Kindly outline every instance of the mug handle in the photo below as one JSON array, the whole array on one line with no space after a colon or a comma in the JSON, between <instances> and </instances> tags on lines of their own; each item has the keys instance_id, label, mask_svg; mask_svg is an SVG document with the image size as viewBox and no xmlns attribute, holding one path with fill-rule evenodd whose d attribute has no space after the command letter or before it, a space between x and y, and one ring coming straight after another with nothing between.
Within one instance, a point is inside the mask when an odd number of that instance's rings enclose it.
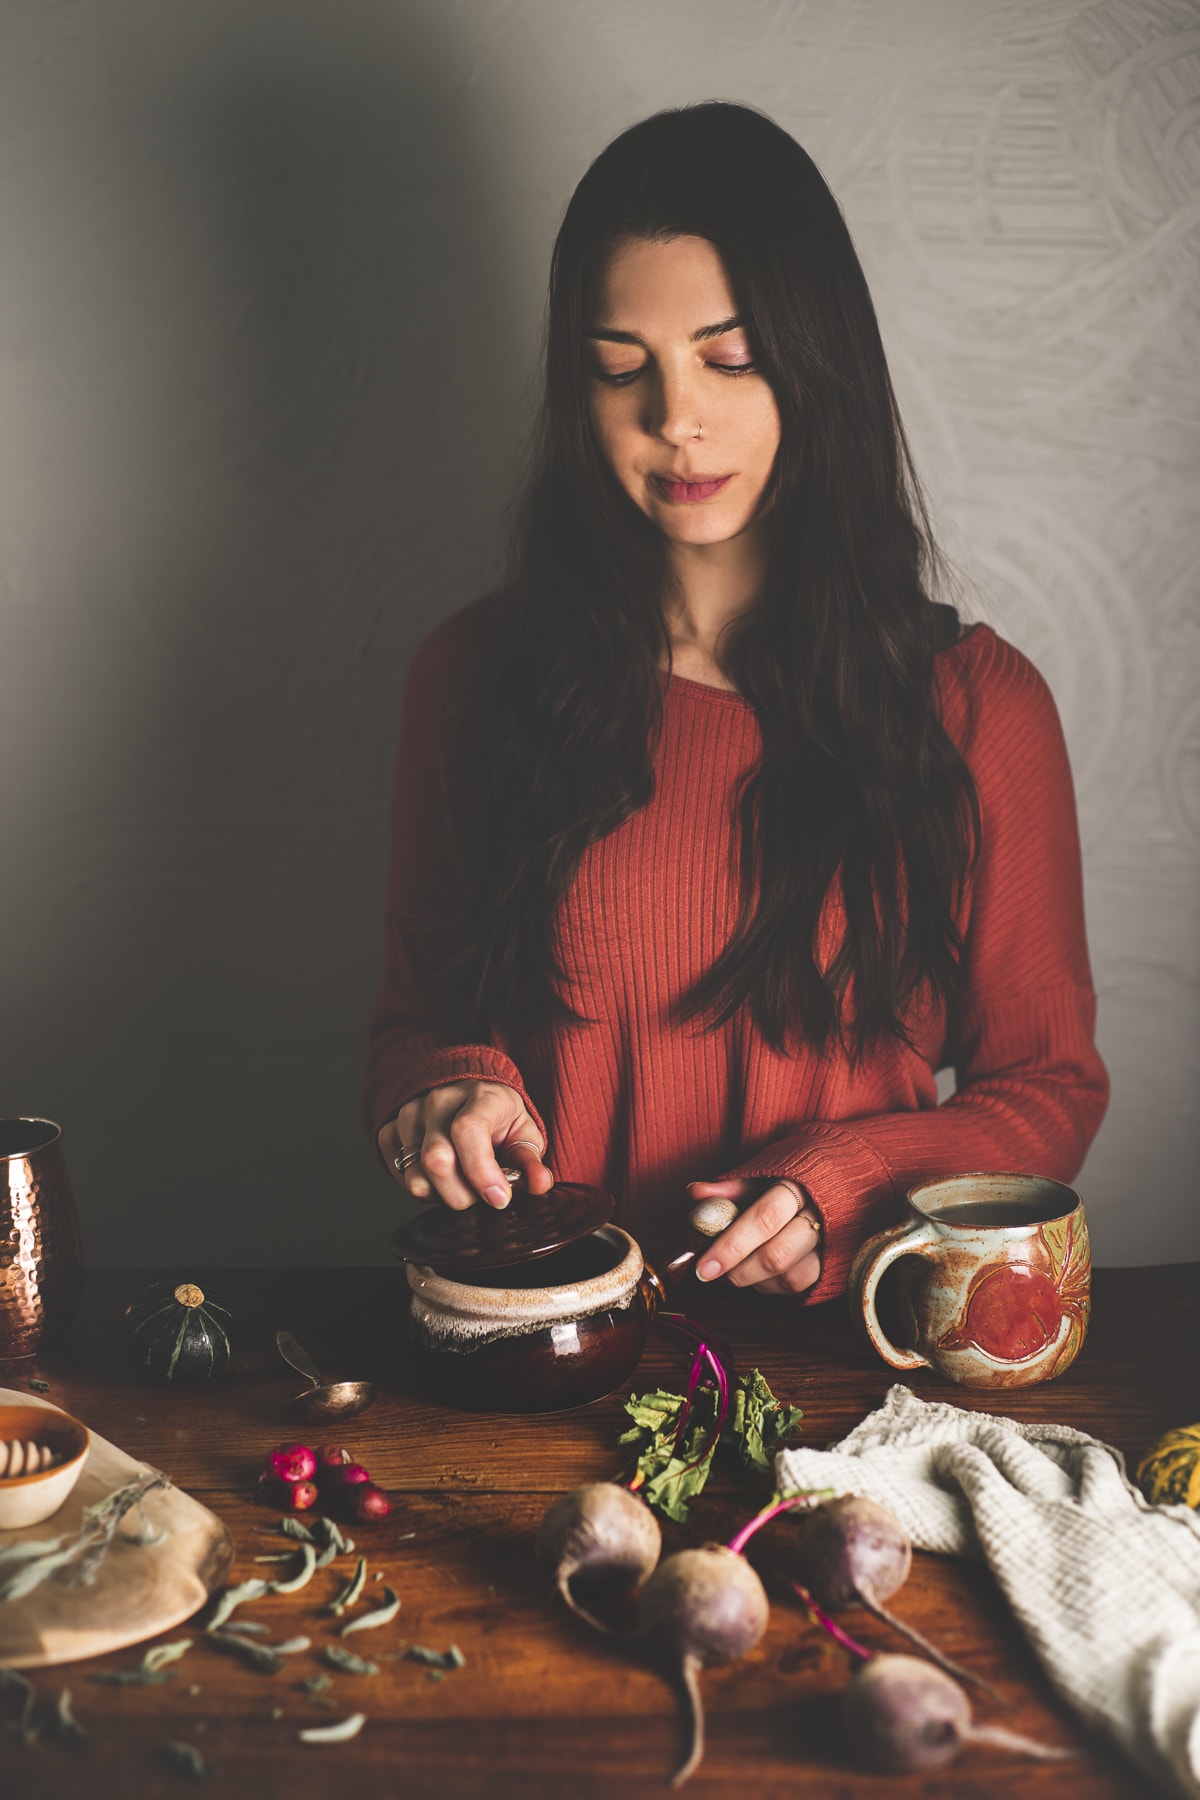
<instances>
[{"instance_id":1,"label":"mug handle","mask_svg":"<svg viewBox=\"0 0 1200 1800\"><path fill-rule=\"evenodd\" d=\"M863 1245L856 1257L851 1279L852 1287L857 1291L863 1326L873 1347L886 1363L900 1371L932 1366L928 1358L915 1351L901 1351L884 1335L876 1309L876 1298L879 1282L886 1270L902 1256L914 1254L929 1258L938 1238L937 1232L928 1221L917 1219L878 1235Z\"/></svg>"}]
</instances>

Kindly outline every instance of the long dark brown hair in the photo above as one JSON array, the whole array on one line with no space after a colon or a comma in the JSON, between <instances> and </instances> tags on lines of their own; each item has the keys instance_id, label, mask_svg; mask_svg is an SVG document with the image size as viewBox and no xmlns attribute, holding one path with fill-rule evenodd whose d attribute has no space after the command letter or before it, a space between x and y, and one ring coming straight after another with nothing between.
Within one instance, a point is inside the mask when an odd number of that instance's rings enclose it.
<instances>
[{"instance_id":1,"label":"long dark brown hair","mask_svg":"<svg viewBox=\"0 0 1200 1800\"><path fill-rule=\"evenodd\" d=\"M619 239L701 236L720 253L757 365L772 388L781 418L766 583L722 651L723 665L759 719L764 754L739 791L741 907L732 937L709 971L676 1005L675 1016L720 1025L745 1003L773 1047L839 1045L855 1058L886 1034L908 1040L906 1014L919 996L954 1003L963 949L955 916L979 831L976 797L967 767L939 721L934 653L959 630L955 612L930 598L939 562L899 417L868 288L839 207L810 157L787 133L753 108L714 102L659 113L623 133L591 164L572 197L554 248L550 281L544 388L529 477L515 521L508 577L491 611L496 626L463 714L450 778L451 816L462 868L461 905L428 941L428 971L442 1026L473 1040L584 1020L563 996L551 926L584 851L652 798L652 753L661 725L660 663L672 651L661 605L668 576L665 539L618 485L590 425L586 336L607 259ZM840 891L846 924L839 948L821 962L818 931L827 897Z\"/></svg>"}]
</instances>

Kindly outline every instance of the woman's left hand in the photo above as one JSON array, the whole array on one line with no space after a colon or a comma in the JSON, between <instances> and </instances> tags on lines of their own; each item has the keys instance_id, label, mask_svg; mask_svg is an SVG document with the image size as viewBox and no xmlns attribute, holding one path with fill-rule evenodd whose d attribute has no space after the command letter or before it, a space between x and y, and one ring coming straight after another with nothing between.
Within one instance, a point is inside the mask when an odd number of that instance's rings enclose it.
<instances>
[{"instance_id":1,"label":"woman's left hand","mask_svg":"<svg viewBox=\"0 0 1200 1800\"><path fill-rule=\"evenodd\" d=\"M775 1179L754 1199L750 1198L761 1185L761 1179L731 1178L722 1181L688 1183L688 1192L695 1203L713 1197L728 1197L744 1208L736 1221L701 1254L696 1272L706 1282L726 1275L734 1286L748 1286L765 1293L798 1294L814 1286L821 1274L821 1216L799 1184Z\"/></svg>"}]
</instances>

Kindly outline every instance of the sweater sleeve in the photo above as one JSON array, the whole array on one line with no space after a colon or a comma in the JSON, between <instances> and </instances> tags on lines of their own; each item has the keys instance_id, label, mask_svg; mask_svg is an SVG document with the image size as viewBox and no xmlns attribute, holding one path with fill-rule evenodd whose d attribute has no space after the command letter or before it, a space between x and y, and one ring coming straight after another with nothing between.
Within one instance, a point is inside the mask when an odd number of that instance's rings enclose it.
<instances>
[{"instance_id":1,"label":"sweater sleeve","mask_svg":"<svg viewBox=\"0 0 1200 1800\"><path fill-rule=\"evenodd\" d=\"M952 699L946 707L946 726L960 743L976 782L981 812L980 853L971 883L965 932L966 1000L941 1060L954 1065L958 1091L940 1107L836 1121L814 1121L763 1148L727 1175L791 1178L806 1189L825 1223L822 1275L804 1301L817 1304L844 1291L854 1253L866 1238L899 1218L904 1192L926 1180L973 1171L1021 1171L1070 1181L1077 1172L1108 1104L1108 1077L1094 1042L1095 1005L1085 936L1080 849L1072 780L1059 718L1049 688L1025 658L988 631L968 735L951 715L970 710Z\"/></svg>"},{"instance_id":2,"label":"sweater sleeve","mask_svg":"<svg viewBox=\"0 0 1200 1800\"><path fill-rule=\"evenodd\" d=\"M444 915L459 874L447 809L447 752L463 690L462 665L470 628L480 601L445 620L421 642L411 659L403 692L391 798L389 851L384 918L384 952L381 985L369 1024L362 1122L372 1140L405 1103L435 1086L470 1079L497 1081L515 1089L546 1139L545 1126L513 1060L493 1043L453 1043L431 1023L429 999L422 982L421 925Z\"/></svg>"}]
</instances>

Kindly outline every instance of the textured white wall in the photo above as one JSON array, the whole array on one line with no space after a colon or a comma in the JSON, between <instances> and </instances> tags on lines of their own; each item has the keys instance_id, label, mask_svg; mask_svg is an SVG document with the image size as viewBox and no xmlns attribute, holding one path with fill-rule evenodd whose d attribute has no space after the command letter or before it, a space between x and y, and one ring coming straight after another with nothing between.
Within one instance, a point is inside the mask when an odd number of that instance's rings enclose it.
<instances>
[{"instance_id":1,"label":"textured white wall","mask_svg":"<svg viewBox=\"0 0 1200 1800\"><path fill-rule=\"evenodd\" d=\"M5 1L0 42L0 658L0 918L0 1109L61 1119L93 1263L379 1260L396 1208L356 1123L363 1034L377 970L387 782L406 654L434 620L481 589L493 566L539 331L548 250L565 201L587 161L623 126L665 105L721 96L763 106L811 150L842 202L872 283L907 425L970 607L1034 655L1059 697L1078 777L1103 1048L1115 1077L1112 1109L1082 1177L1100 1259L1114 1264L1200 1256L1196 1179L1200 624L1195 614L1200 12L1175 0L455 0L199 0L167 9L150 0Z\"/></svg>"}]
</instances>

